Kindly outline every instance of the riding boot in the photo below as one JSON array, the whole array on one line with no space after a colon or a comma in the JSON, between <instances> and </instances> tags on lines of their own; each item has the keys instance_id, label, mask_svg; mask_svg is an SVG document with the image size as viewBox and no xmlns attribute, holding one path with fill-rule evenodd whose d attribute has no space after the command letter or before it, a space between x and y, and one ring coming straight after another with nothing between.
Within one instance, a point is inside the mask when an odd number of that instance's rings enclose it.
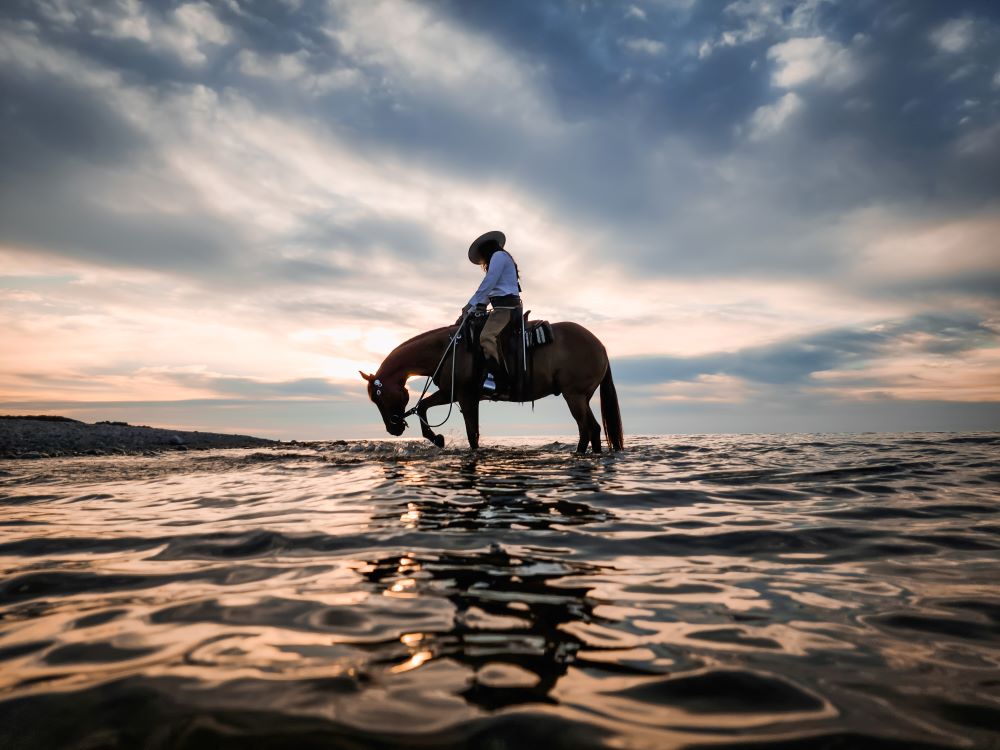
<instances>
[{"instance_id":1,"label":"riding boot","mask_svg":"<svg viewBox=\"0 0 1000 750\"><path fill-rule=\"evenodd\" d=\"M505 395L509 392L510 383L504 365L491 356L486 356L486 371L493 376L493 380L496 387L492 394L494 398Z\"/></svg>"}]
</instances>

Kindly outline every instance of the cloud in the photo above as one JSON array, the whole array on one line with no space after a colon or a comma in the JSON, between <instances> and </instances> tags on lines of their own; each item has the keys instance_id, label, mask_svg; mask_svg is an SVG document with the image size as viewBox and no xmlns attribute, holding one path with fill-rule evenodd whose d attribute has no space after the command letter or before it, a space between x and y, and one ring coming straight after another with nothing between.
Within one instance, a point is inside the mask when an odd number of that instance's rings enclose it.
<instances>
[{"instance_id":1,"label":"cloud","mask_svg":"<svg viewBox=\"0 0 1000 750\"><path fill-rule=\"evenodd\" d=\"M638 38L622 39L622 45L629 50L636 53L654 56L662 55L666 51L666 46L662 41L642 37Z\"/></svg>"},{"instance_id":2,"label":"cloud","mask_svg":"<svg viewBox=\"0 0 1000 750\"><path fill-rule=\"evenodd\" d=\"M995 298L1000 292L1000 286L994 284L1000 276L1000 260L997 256L995 239L1000 231L1000 216L988 210L944 221L938 220L901 222L877 211L866 212L864 239L853 257L855 265L852 274L858 284L870 285L883 293L893 290L918 293L925 297L938 291L951 300L960 289L970 296L986 295Z\"/></svg>"},{"instance_id":3,"label":"cloud","mask_svg":"<svg viewBox=\"0 0 1000 750\"><path fill-rule=\"evenodd\" d=\"M139 41L148 42L154 47L167 50L187 66L203 66L213 52L232 40L230 29L218 19L211 6L206 3L196 2L181 5L169 13L167 23L150 22L142 15L141 8L137 3L127 3L129 13L123 18L117 19L113 28L122 35L134 34Z\"/></svg>"},{"instance_id":4,"label":"cloud","mask_svg":"<svg viewBox=\"0 0 1000 750\"><path fill-rule=\"evenodd\" d=\"M816 83L838 89L847 88L860 77L860 70L850 51L842 46L823 37L809 37L792 39L773 46L767 52L768 58L776 61L776 68L773 75L773 84L784 89L797 88L809 83Z\"/></svg>"},{"instance_id":5,"label":"cloud","mask_svg":"<svg viewBox=\"0 0 1000 750\"><path fill-rule=\"evenodd\" d=\"M753 45L774 36L785 35L801 36L818 28L817 17L820 5L819 0L804 0L797 3L784 5L766 0L735 0L724 6L717 24L723 27L716 38L704 41L698 48L698 56L703 59L712 54L715 49Z\"/></svg>"},{"instance_id":6,"label":"cloud","mask_svg":"<svg viewBox=\"0 0 1000 750\"><path fill-rule=\"evenodd\" d=\"M870 391L872 377L881 370L882 379L876 383L881 393L891 392L907 374L885 364L905 359L922 363L930 357L952 357L980 350L996 351L1000 338L1000 325L965 315L927 313L902 321L885 323L862 328L832 329L789 340L731 351L688 357L634 357L617 360L614 365L616 379L625 384L649 385L679 382L711 383L709 376L719 378L731 392L739 381L782 387L809 388L823 384L816 377L835 372L849 372L852 379L864 379ZM931 397L962 400L969 395L952 380L947 388L940 385ZM1000 356L991 365L990 376L1000 374ZM990 399L1000 397L995 384L987 395ZM977 381L974 398L983 398Z\"/></svg>"},{"instance_id":7,"label":"cloud","mask_svg":"<svg viewBox=\"0 0 1000 750\"><path fill-rule=\"evenodd\" d=\"M625 14L626 18L633 18L642 21L646 20L646 12L641 8L635 5L630 5Z\"/></svg>"},{"instance_id":8,"label":"cloud","mask_svg":"<svg viewBox=\"0 0 1000 750\"><path fill-rule=\"evenodd\" d=\"M350 393L343 386L337 385L324 378L303 378L281 381L268 381L249 377L235 376L207 372L166 370L140 370L139 375L151 375L194 390L207 392L216 397L237 397L249 399L342 399Z\"/></svg>"},{"instance_id":9,"label":"cloud","mask_svg":"<svg viewBox=\"0 0 1000 750\"><path fill-rule=\"evenodd\" d=\"M750 135L752 139L758 140L772 136L780 132L788 120L803 108L803 100L793 92L788 92L772 104L762 106L754 112L750 122Z\"/></svg>"},{"instance_id":10,"label":"cloud","mask_svg":"<svg viewBox=\"0 0 1000 750\"><path fill-rule=\"evenodd\" d=\"M359 65L378 68L388 78L386 92L399 106L407 106L412 96L448 96L459 107L494 116L502 116L515 109L520 118L537 120L540 126L548 120L546 103L538 94L533 84L535 72L530 65L509 54L491 38L460 27L416 4L397 0L375 0L362 6L349 2L335 2L336 19L323 29L343 52Z\"/></svg>"},{"instance_id":11,"label":"cloud","mask_svg":"<svg viewBox=\"0 0 1000 750\"><path fill-rule=\"evenodd\" d=\"M304 50L286 54L263 55L248 49L243 49L237 55L236 64L241 73L251 77L268 80L280 85L295 84L305 93L315 96L319 96L364 85L364 75L357 69L345 66L329 65L323 60L316 61L311 54Z\"/></svg>"},{"instance_id":12,"label":"cloud","mask_svg":"<svg viewBox=\"0 0 1000 750\"><path fill-rule=\"evenodd\" d=\"M975 31L975 25L973 20L969 18L950 19L933 30L929 36L933 44L943 53L956 54L965 51L972 43Z\"/></svg>"}]
</instances>

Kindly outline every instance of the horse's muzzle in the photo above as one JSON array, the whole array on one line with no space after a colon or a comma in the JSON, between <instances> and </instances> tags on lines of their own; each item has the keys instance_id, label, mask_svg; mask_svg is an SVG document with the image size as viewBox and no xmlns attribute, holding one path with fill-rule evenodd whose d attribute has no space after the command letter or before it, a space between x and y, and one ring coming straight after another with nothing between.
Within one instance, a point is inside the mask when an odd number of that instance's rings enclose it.
<instances>
[{"instance_id":1,"label":"horse's muzzle","mask_svg":"<svg viewBox=\"0 0 1000 750\"><path fill-rule=\"evenodd\" d=\"M391 415L386 423L387 431L394 436L399 436L404 432L408 425L404 418L400 415Z\"/></svg>"}]
</instances>

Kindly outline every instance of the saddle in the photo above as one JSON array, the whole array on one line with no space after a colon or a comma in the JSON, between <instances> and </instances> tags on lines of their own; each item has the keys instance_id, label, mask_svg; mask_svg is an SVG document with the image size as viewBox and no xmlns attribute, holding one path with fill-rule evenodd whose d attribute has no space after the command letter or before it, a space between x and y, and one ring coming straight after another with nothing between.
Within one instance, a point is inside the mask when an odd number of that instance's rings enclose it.
<instances>
[{"instance_id":1,"label":"saddle","mask_svg":"<svg viewBox=\"0 0 1000 750\"><path fill-rule=\"evenodd\" d=\"M529 311L521 313L522 308L518 307L508 323L501 331L498 338L499 349L510 380L510 391L498 400L523 401L529 400L529 389L531 384L533 351L554 341L554 334L550 323L545 320L528 320ZM465 340L468 350L472 353L477 371L485 371L486 361L480 345L480 335L488 316L488 312L475 312L467 317L462 336Z\"/></svg>"}]
</instances>

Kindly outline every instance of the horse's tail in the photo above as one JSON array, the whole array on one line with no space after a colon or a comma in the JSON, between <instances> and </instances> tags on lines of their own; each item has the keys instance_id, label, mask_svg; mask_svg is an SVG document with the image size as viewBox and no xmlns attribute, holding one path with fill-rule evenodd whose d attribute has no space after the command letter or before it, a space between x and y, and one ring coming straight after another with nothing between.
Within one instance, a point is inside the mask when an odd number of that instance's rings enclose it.
<instances>
[{"instance_id":1,"label":"horse's tail","mask_svg":"<svg viewBox=\"0 0 1000 750\"><path fill-rule=\"evenodd\" d=\"M622 450L624 446L623 427L617 394L615 388L609 363L608 367L600 385L600 402L603 427L608 446L612 450Z\"/></svg>"}]
</instances>

